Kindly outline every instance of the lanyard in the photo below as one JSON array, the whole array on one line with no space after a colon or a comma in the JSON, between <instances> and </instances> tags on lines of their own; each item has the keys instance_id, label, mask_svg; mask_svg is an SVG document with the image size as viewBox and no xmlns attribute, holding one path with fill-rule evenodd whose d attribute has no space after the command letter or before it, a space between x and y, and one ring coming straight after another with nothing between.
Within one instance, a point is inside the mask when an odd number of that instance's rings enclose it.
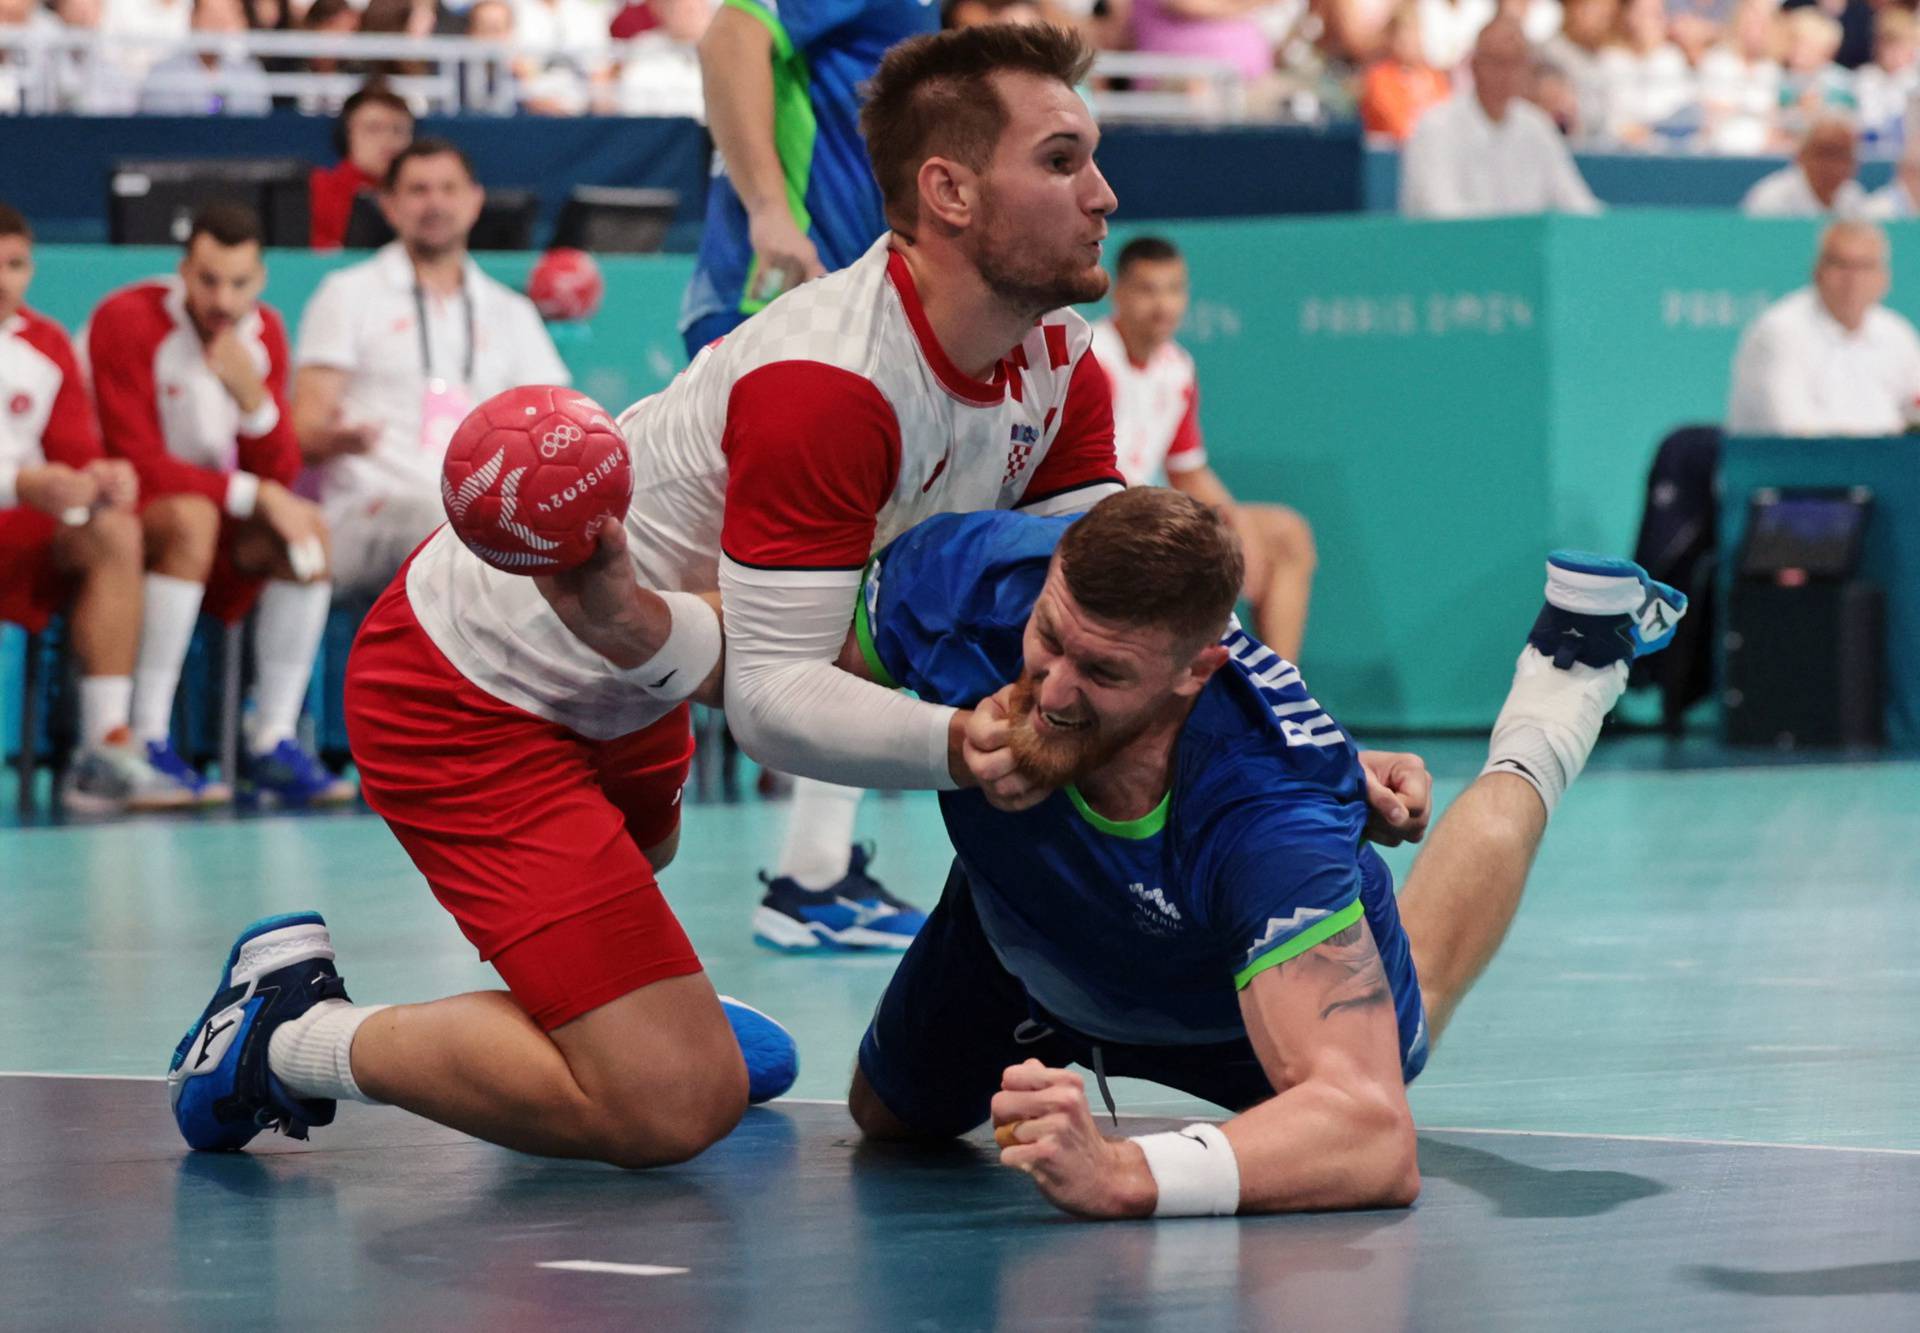
<instances>
[{"instance_id":1,"label":"lanyard","mask_svg":"<svg viewBox=\"0 0 1920 1333\"><path fill-rule=\"evenodd\" d=\"M462 277L461 298L465 323L466 345L462 384L470 386L473 378L476 342L475 323L472 296ZM413 290L416 305L423 373L429 381L434 378L427 319L427 302L421 285L416 280Z\"/></svg>"}]
</instances>

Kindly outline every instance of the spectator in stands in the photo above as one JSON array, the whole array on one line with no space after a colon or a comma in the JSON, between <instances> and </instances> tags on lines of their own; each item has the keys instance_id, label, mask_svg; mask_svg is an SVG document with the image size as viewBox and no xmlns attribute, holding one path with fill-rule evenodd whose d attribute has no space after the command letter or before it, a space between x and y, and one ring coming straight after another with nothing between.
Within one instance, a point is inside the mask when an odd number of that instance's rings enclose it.
<instances>
[{"instance_id":1,"label":"spectator in stands","mask_svg":"<svg viewBox=\"0 0 1920 1333\"><path fill-rule=\"evenodd\" d=\"M637 116L674 116L704 120L705 110L697 46L712 16L708 0L651 0L659 24L627 42L621 55L617 87L617 108L622 114Z\"/></svg>"},{"instance_id":2,"label":"spectator in stands","mask_svg":"<svg viewBox=\"0 0 1920 1333\"><path fill-rule=\"evenodd\" d=\"M64 608L79 675L80 753L69 770L63 794L69 810L93 814L183 807L188 797L149 766L128 725L141 614L141 533L134 509L139 484L129 465L104 458L95 417L71 345L57 325L23 304L34 272L30 228L19 211L0 203L0 620L38 629Z\"/></svg>"},{"instance_id":3,"label":"spectator in stands","mask_svg":"<svg viewBox=\"0 0 1920 1333\"><path fill-rule=\"evenodd\" d=\"M1274 83L1274 58L1270 40L1253 16L1271 0L1132 0L1132 26L1135 48L1148 53L1208 57L1235 68L1257 99L1269 97ZM1197 82L1188 88L1189 95L1199 101L1208 95L1208 86Z\"/></svg>"},{"instance_id":4,"label":"spectator in stands","mask_svg":"<svg viewBox=\"0 0 1920 1333\"><path fill-rule=\"evenodd\" d=\"M122 48L121 56L136 84L172 44L187 37L192 30L193 8L191 0L104 0L99 28L104 36L116 39L133 39L139 43Z\"/></svg>"},{"instance_id":5,"label":"spectator in stands","mask_svg":"<svg viewBox=\"0 0 1920 1333\"><path fill-rule=\"evenodd\" d=\"M1621 143L1640 144L1647 142L1661 126L1695 105L1696 93L1693 74L1681 49L1669 39L1665 0L1624 0L1620 16L1619 40L1602 52L1601 65L1607 84L1607 136Z\"/></svg>"},{"instance_id":6,"label":"spectator in stands","mask_svg":"<svg viewBox=\"0 0 1920 1333\"><path fill-rule=\"evenodd\" d=\"M1258 633L1267 646L1292 662L1299 659L1315 563L1313 536L1304 517L1282 505L1238 503L1209 466L1199 426L1197 383L1192 356L1174 339L1189 303L1188 267L1172 242L1146 235L1128 242L1117 259L1111 316L1095 324L1091 349L1112 384L1116 460L1129 485L1170 485L1221 511L1239 534L1246 562L1245 595L1253 607Z\"/></svg>"},{"instance_id":7,"label":"spectator in stands","mask_svg":"<svg viewBox=\"0 0 1920 1333\"><path fill-rule=\"evenodd\" d=\"M1421 28L1428 64L1451 75L1467 62L1477 36L1497 14L1497 0L1417 0L1421 14Z\"/></svg>"},{"instance_id":8,"label":"spectator in stands","mask_svg":"<svg viewBox=\"0 0 1920 1333\"><path fill-rule=\"evenodd\" d=\"M265 115L272 109L265 72L258 59L239 51L202 52L184 49L154 65L148 72L140 94L140 111L150 115ZM193 0L192 29L195 36L243 33L248 29L240 0Z\"/></svg>"},{"instance_id":9,"label":"spectator in stands","mask_svg":"<svg viewBox=\"0 0 1920 1333\"><path fill-rule=\"evenodd\" d=\"M1571 83L1577 107L1576 122L1580 135L1603 136L1609 124L1608 102L1610 85L1603 57L1615 33L1619 15L1619 0L1567 0L1561 31L1541 46L1541 55L1564 73Z\"/></svg>"},{"instance_id":10,"label":"spectator in stands","mask_svg":"<svg viewBox=\"0 0 1920 1333\"><path fill-rule=\"evenodd\" d=\"M1691 67L1697 70L1706 53L1717 45L1732 22L1739 0L1667 0L1665 7L1669 39L1682 51Z\"/></svg>"},{"instance_id":11,"label":"spectator in stands","mask_svg":"<svg viewBox=\"0 0 1920 1333\"><path fill-rule=\"evenodd\" d=\"M1887 239L1876 225L1855 220L1831 223L1820 239L1812 286L1795 291L1765 310L1743 335L1734 364L1727 423L1730 434L1896 436L1906 429L1920 397L1920 336L1906 319L1881 305L1890 286Z\"/></svg>"},{"instance_id":12,"label":"spectator in stands","mask_svg":"<svg viewBox=\"0 0 1920 1333\"><path fill-rule=\"evenodd\" d=\"M525 109L536 114L580 115L610 90L612 77L609 15L593 0L514 0L516 47L534 59L535 71L530 80L523 80L522 99Z\"/></svg>"},{"instance_id":13,"label":"spectator in stands","mask_svg":"<svg viewBox=\"0 0 1920 1333\"><path fill-rule=\"evenodd\" d=\"M436 26L437 6L434 0L368 0L361 13L359 31L364 34L397 37L423 38L432 34ZM368 77L374 79L390 79L420 75L427 72L428 66L424 60L406 59L373 61L364 66Z\"/></svg>"},{"instance_id":14,"label":"spectator in stands","mask_svg":"<svg viewBox=\"0 0 1920 1333\"><path fill-rule=\"evenodd\" d=\"M337 250L343 246L354 203L362 193L376 193L394 157L413 139L414 117L406 102L379 82L371 82L348 98L335 123L334 144L342 159L332 168L315 168L309 176L310 222L310 246L317 250Z\"/></svg>"},{"instance_id":15,"label":"spectator in stands","mask_svg":"<svg viewBox=\"0 0 1920 1333\"><path fill-rule=\"evenodd\" d=\"M1522 28L1512 19L1497 18L1480 33L1470 64L1472 84L1423 116L1401 156L1400 208L1408 216L1450 218L1553 211L1591 213L1600 210L1551 119L1520 96L1532 75L1532 57Z\"/></svg>"},{"instance_id":16,"label":"spectator in stands","mask_svg":"<svg viewBox=\"0 0 1920 1333\"><path fill-rule=\"evenodd\" d=\"M1780 35L1776 0L1739 0L1723 41L1705 54L1699 62L1699 86L1706 142L1716 151L1748 155L1772 151L1780 145L1779 115L1782 71L1778 58Z\"/></svg>"},{"instance_id":17,"label":"spectator in stands","mask_svg":"<svg viewBox=\"0 0 1920 1333\"><path fill-rule=\"evenodd\" d=\"M1525 99L1541 110L1564 138L1576 139L1582 134L1578 93L1570 77L1549 59L1542 57L1532 61L1530 81L1523 94Z\"/></svg>"},{"instance_id":18,"label":"spectator in stands","mask_svg":"<svg viewBox=\"0 0 1920 1333\"><path fill-rule=\"evenodd\" d=\"M515 47L515 10L508 0L477 0L467 11L465 36L511 50ZM541 71L541 64L529 55L517 53L510 56L507 63L513 85L511 103L517 107L522 88L530 88ZM490 82L485 91L490 100L499 89Z\"/></svg>"},{"instance_id":19,"label":"spectator in stands","mask_svg":"<svg viewBox=\"0 0 1920 1333\"><path fill-rule=\"evenodd\" d=\"M1758 180L1742 200L1741 210L1750 217L1860 217L1868 197L1855 178L1858 161L1858 133L1851 120L1828 112L1807 130L1792 163Z\"/></svg>"},{"instance_id":20,"label":"spectator in stands","mask_svg":"<svg viewBox=\"0 0 1920 1333\"><path fill-rule=\"evenodd\" d=\"M439 492L440 463L451 434L474 404L517 384L566 384L569 377L537 313L527 299L480 272L467 255L466 241L482 207L483 193L464 154L447 140L417 137L395 157L383 186L381 207L398 238L371 258L329 275L306 305L300 325L292 406L294 426L305 459L320 470L321 504L333 540L333 579L342 596L371 596L389 581L411 549L444 519Z\"/></svg>"},{"instance_id":21,"label":"spectator in stands","mask_svg":"<svg viewBox=\"0 0 1920 1333\"><path fill-rule=\"evenodd\" d=\"M300 19L300 29L311 34L344 35L359 32L360 12L348 0L315 0ZM300 98L300 109L309 114L338 114L345 99L326 94L308 93ZM315 74L336 74L342 71L342 60L332 56L314 56L305 61L307 72Z\"/></svg>"},{"instance_id":22,"label":"spectator in stands","mask_svg":"<svg viewBox=\"0 0 1920 1333\"><path fill-rule=\"evenodd\" d=\"M1870 195L1866 207L1867 216L1880 220L1909 220L1920 216L1920 138L1909 140L1897 165L1893 181Z\"/></svg>"},{"instance_id":23,"label":"spectator in stands","mask_svg":"<svg viewBox=\"0 0 1920 1333\"><path fill-rule=\"evenodd\" d=\"M88 323L87 347L97 409L108 449L132 463L141 480L141 523L149 554L131 726L149 764L201 804L227 800L231 788L208 781L176 751L170 726L180 674L201 609L230 624L259 604L254 636L255 693L241 778L246 795L296 807L351 799L353 787L330 774L294 738L328 610L327 535L318 507L289 490L301 463L287 405L288 349L279 314L259 300L266 278L258 218L244 205L215 203L196 213L176 276L137 283L105 298Z\"/></svg>"},{"instance_id":24,"label":"spectator in stands","mask_svg":"<svg viewBox=\"0 0 1920 1333\"><path fill-rule=\"evenodd\" d=\"M951 0L944 7L942 13L942 26L946 28L960 28L992 23L1007 23L1019 25L1029 25L1050 21L1050 16L1033 0Z\"/></svg>"},{"instance_id":25,"label":"spectator in stands","mask_svg":"<svg viewBox=\"0 0 1920 1333\"><path fill-rule=\"evenodd\" d=\"M1912 11L1889 6L1879 10L1875 19L1873 60L1854 72L1854 88L1863 136L1870 141L1897 142L1903 138L1906 110L1916 91L1920 91L1920 28Z\"/></svg>"},{"instance_id":26,"label":"spectator in stands","mask_svg":"<svg viewBox=\"0 0 1920 1333\"><path fill-rule=\"evenodd\" d=\"M1405 142L1422 114L1445 100L1449 91L1449 75L1427 64L1419 8L1414 3L1403 3L1390 17L1385 32L1386 54L1367 68L1363 78L1359 110L1367 132L1389 136L1397 142Z\"/></svg>"},{"instance_id":27,"label":"spectator in stands","mask_svg":"<svg viewBox=\"0 0 1920 1333\"><path fill-rule=\"evenodd\" d=\"M1781 18L1783 65L1781 95L1785 123L1790 133L1799 131L1832 110L1851 112L1855 106L1849 72L1834 62L1843 37L1839 22L1811 6L1788 10Z\"/></svg>"},{"instance_id":28,"label":"spectator in stands","mask_svg":"<svg viewBox=\"0 0 1920 1333\"><path fill-rule=\"evenodd\" d=\"M83 115L132 115L137 109L140 82L149 63L122 47L97 44L87 51L64 51L54 54L54 112ZM102 0L57 0L53 10L64 33L99 34L102 21ZM6 0L0 0L0 9L4 9Z\"/></svg>"}]
</instances>

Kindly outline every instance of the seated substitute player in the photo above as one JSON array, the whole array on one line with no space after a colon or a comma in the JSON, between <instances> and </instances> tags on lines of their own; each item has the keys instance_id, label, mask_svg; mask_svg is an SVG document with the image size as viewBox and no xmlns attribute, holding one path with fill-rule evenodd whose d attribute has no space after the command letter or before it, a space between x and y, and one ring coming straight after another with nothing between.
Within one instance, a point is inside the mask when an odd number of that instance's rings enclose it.
<instances>
[{"instance_id":1,"label":"seated substitute player","mask_svg":"<svg viewBox=\"0 0 1920 1333\"><path fill-rule=\"evenodd\" d=\"M1174 339L1190 305L1188 269L1177 247L1163 238L1140 235L1123 247L1116 263L1111 317L1094 324L1093 351L1112 384L1117 460L1130 486L1168 485L1219 509L1239 536L1246 570L1243 594L1252 606L1256 631L1265 644L1291 662L1300 657L1316 559L1312 531L1303 516L1283 504L1238 503L1209 466L1200 430L1197 381L1192 356Z\"/></svg>"},{"instance_id":2,"label":"seated substitute player","mask_svg":"<svg viewBox=\"0 0 1920 1333\"><path fill-rule=\"evenodd\" d=\"M1396 904L1388 869L1364 839L1370 782L1345 734L1307 693L1296 668L1228 623L1241 571L1233 535L1212 511L1170 491L1143 488L1105 500L1078 522L999 514L941 516L906 534L872 562L850 653L874 678L1001 717L996 753L1035 779L1034 803L1018 814L989 807L974 791L942 794L942 809L957 856L942 899L900 964L861 1044L849 1107L866 1135L909 1139L957 1136L992 1116L1005 1164L1027 1171L1056 1206L1090 1218L1404 1206L1419 1192L1414 1130L1404 1088L1506 932L1551 808L1583 765L1634 654L1663 644L1685 601L1626 562L1556 553L1548 563L1547 605L1529 635L1481 777L1447 811ZM1124 1140L1101 1135L1072 1061L1106 1074L1149 1078L1240 1112L1231 1122ZM1390 780L1411 815L1424 814L1426 784L1415 759Z\"/></svg>"},{"instance_id":3,"label":"seated substitute player","mask_svg":"<svg viewBox=\"0 0 1920 1333\"><path fill-rule=\"evenodd\" d=\"M84 815L177 808L188 802L184 792L148 764L128 725L141 612L141 540L134 505L139 485L131 467L103 456L94 414L68 338L54 322L23 304L34 273L31 228L22 213L0 202L0 620L38 631L64 607L79 673L80 750L68 770L61 795L65 808Z\"/></svg>"},{"instance_id":4,"label":"seated substitute player","mask_svg":"<svg viewBox=\"0 0 1920 1333\"><path fill-rule=\"evenodd\" d=\"M177 276L134 284L111 295L93 312L85 339L106 447L132 463L142 479L141 518L148 550L144 622L134 683L133 729L151 764L204 804L227 800L233 793L193 769L171 744L170 721L182 668L202 606L222 621L238 621L259 601L254 633L255 691L241 778L241 797L297 807L351 800L353 785L333 775L294 736L329 609L327 530L318 507L289 490L301 464L287 403L288 347L281 316L260 298L266 279L259 221L245 205L221 203L204 207L194 216Z\"/></svg>"},{"instance_id":5,"label":"seated substitute player","mask_svg":"<svg viewBox=\"0 0 1920 1333\"><path fill-rule=\"evenodd\" d=\"M220 990L172 1057L175 1118L195 1147L236 1148L271 1120L297 1133L327 1120L340 1096L388 1102L512 1148L640 1166L688 1158L731 1131L751 1092L740 1043L655 879L678 839L678 797L692 751L686 701L717 667L721 626L700 592L719 587L726 601L725 703L747 753L785 771L861 787L946 788L977 782L965 743L971 713L894 694L836 669L865 560L883 543L934 513L1002 507L1049 513L1077 510L1118 489L1105 378L1087 356L1089 326L1066 306L1104 294L1099 248L1115 198L1092 160L1098 131L1076 91L1092 56L1073 34L1054 28L983 27L921 37L892 48L873 78L862 122L893 230L848 268L790 291L698 357L669 387L621 416L636 475L624 524L603 527L596 559L561 577L530 579L492 569L445 529L426 541L368 614L349 665L345 714L364 793L507 989L385 1009L347 1004L324 925L313 912L250 926L234 949Z\"/></svg>"}]
</instances>

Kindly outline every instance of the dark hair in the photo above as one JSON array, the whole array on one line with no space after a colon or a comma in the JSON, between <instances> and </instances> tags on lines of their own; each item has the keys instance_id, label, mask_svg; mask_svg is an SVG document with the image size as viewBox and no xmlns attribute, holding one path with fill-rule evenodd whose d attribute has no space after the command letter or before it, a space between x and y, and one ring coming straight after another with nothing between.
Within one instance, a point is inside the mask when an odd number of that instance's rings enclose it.
<instances>
[{"instance_id":1,"label":"dark hair","mask_svg":"<svg viewBox=\"0 0 1920 1333\"><path fill-rule=\"evenodd\" d=\"M193 215L184 248L190 250L198 237L205 235L221 246L230 247L248 243L263 244L263 232L258 216L252 208L244 204L231 201L217 201L202 206Z\"/></svg>"},{"instance_id":2,"label":"dark hair","mask_svg":"<svg viewBox=\"0 0 1920 1333\"><path fill-rule=\"evenodd\" d=\"M358 111L367 106L384 107L404 114L410 122L414 119L412 109L404 99L390 89L382 80L376 78L370 80L346 99L335 121L333 133L333 145L337 156L345 159L349 150L348 130L350 121Z\"/></svg>"},{"instance_id":3,"label":"dark hair","mask_svg":"<svg viewBox=\"0 0 1920 1333\"><path fill-rule=\"evenodd\" d=\"M1142 486L1105 498L1065 531L1057 550L1066 587L1079 607L1097 618L1127 625L1161 627L1171 631L1184 652L1223 634L1244 582L1244 563L1238 540L1224 519L1214 510L1180 491Z\"/></svg>"},{"instance_id":4,"label":"dark hair","mask_svg":"<svg viewBox=\"0 0 1920 1333\"><path fill-rule=\"evenodd\" d=\"M9 204L0 201L0 237L9 236L20 236L30 242L33 238L33 232L24 214Z\"/></svg>"},{"instance_id":5,"label":"dark hair","mask_svg":"<svg viewBox=\"0 0 1920 1333\"><path fill-rule=\"evenodd\" d=\"M317 30L325 24L344 13L353 11L349 0L314 0L301 19L298 26L304 30Z\"/></svg>"},{"instance_id":6,"label":"dark hair","mask_svg":"<svg viewBox=\"0 0 1920 1333\"><path fill-rule=\"evenodd\" d=\"M1171 241L1159 236L1143 235L1132 239L1121 249L1116 262L1116 275L1124 275L1134 263L1176 261L1182 258L1181 252Z\"/></svg>"},{"instance_id":7,"label":"dark hair","mask_svg":"<svg viewBox=\"0 0 1920 1333\"><path fill-rule=\"evenodd\" d=\"M449 140L437 137L422 137L414 139L393 158L382 185L383 190L390 193L395 189L405 165L412 160L450 155L458 160L469 179L478 181L470 159L461 148Z\"/></svg>"},{"instance_id":8,"label":"dark hair","mask_svg":"<svg viewBox=\"0 0 1920 1333\"><path fill-rule=\"evenodd\" d=\"M977 171L984 171L1010 116L991 76L997 73L1027 73L1075 87L1086 77L1094 56L1079 36L1070 30L1049 25L990 24L923 35L900 43L886 53L866 88L860 124L890 227L910 231L918 214L917 180L920 167L929 157L947 157Z\"/></svg>"}]
</instances>

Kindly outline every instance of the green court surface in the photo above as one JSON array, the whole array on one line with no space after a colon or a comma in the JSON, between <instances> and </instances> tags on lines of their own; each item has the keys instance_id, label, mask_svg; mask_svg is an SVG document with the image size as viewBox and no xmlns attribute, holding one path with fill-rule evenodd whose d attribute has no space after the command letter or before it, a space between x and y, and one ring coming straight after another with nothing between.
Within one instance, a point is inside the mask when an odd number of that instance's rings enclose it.
<instances>
[{"instance_id":1,"label":"green court surface","mask_svg":"<svg viewBox=\"0 0 1920 1333\"><path fill-rule=\"evenodd\" d=\"M0 830L0 1328L294 1327L750 1329L1635 1328L1920 1328L1920 959L1920 762L1735 764L1710 749L1631 740L1606 747L1556 815L1512 935L1413 1089L1426 1191L1412 1211L1331 1216L1084 1225L1057 1215L976 1141L932 1156L861 1148L840 1104L858 1035L892 968L885 957L790 958L754 948L747 922L780 833L780 804L692 805L666 889L719 987L773 1013L797 1033L804 1067L793 1097L753 1112L732 1138L690 1165L637 1175L508 1154L385 1108L350 1107L308 1146L277 1140L244 1157L194 1157L179 1145L156 1074L205 998L234 933L253 917L310 906L325 911L356 999L407 1002L493 983L374 816L202 818ZM948 858L933 801L870 798L861 821L894 891L930 903ZM1214 1112L1147 1084L1115 1083L1123 1114L1162 1118ZM1427 747L1448 797L1471 775L1474 747L1447 741Z\"/></svg>"}]
</instances>

